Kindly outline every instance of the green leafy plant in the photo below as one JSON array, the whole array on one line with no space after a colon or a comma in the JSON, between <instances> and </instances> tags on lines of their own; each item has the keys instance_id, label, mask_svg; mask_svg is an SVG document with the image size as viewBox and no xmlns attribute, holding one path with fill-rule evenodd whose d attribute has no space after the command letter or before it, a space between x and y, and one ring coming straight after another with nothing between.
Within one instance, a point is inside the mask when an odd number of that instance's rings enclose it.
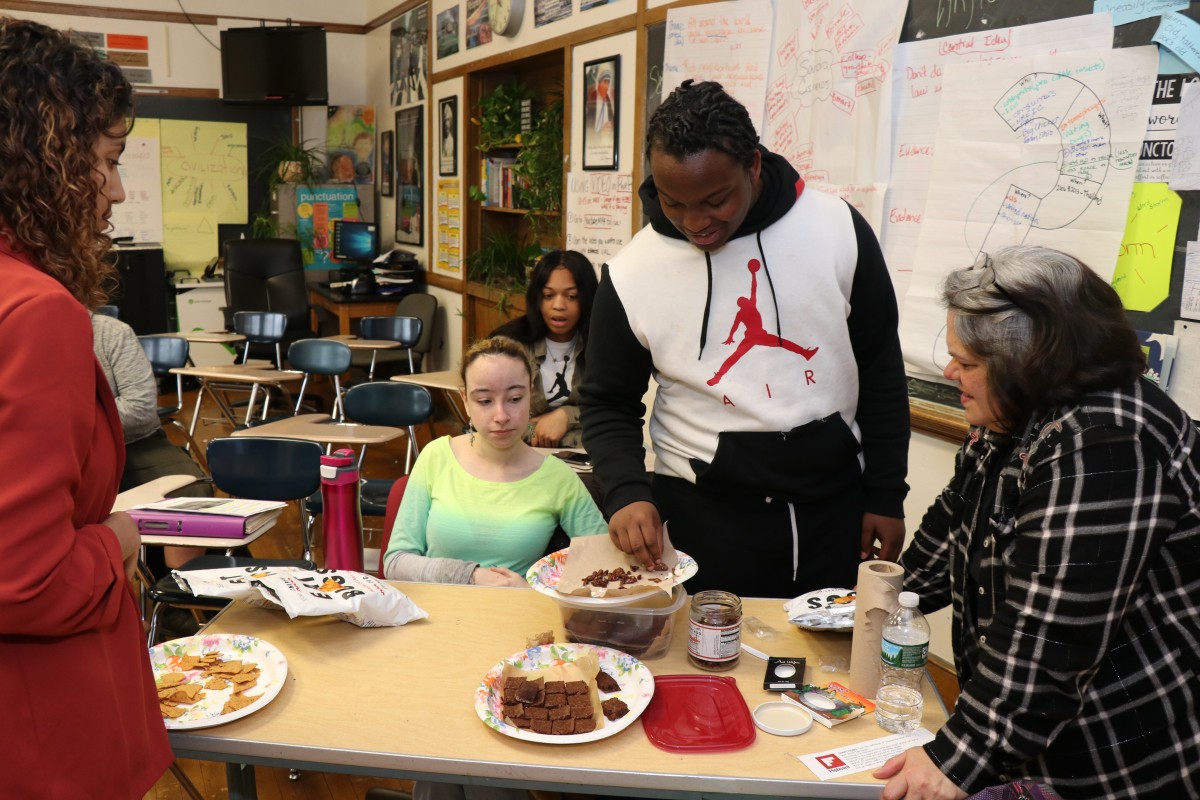
<instances>
[{"instance_id":1,"label":"green leafy plant","mask_svg":"<svg viewBox=\"0 0 1200 800\"><path fill-rule=\"evenodd\" d=\"M523 294L528 281L528 274L533 264L543 253L537 244L524 241L512 232L498 230L485 234L481 246L466 257L468 279L500 291L496 306L502 315L507 313L509 300L513 294Z\"/></svg>"},{"instance_id":2,"label":"green leafy plant","mask_svg":"<svg viewBox=\"0 0 1200 800\"><path fill-rule=\"evenodd\" d=\"M471 123L480 128L477 149L484 151L499 147L520 144L522 140L521 119L521 105L523 100L533 100L537 94L521 81L511 80L498 86L489 94L481 98L476 106L477 116L471 118Z\"/></svg>"},{"instance_id":3,"label":"green leafy plant","mask_svg":"<svg viewBox=\"0 0 1200 800\"><path fill-rule=\"evenodd\" d=\"M538 215L556 213L560 210L563 187L563 128L564 124L563 99L561 91L548 95L535 117L532 130L527 133L515 160L514 171L523 181L524 186L520 194L520 206L532 212L530 220L535 232L540 232L547 223L546 218Z\"/></svg>"},{"instance_id":4,"label":"green leafy plant","mask_svg":"<svg viewBox=\"0 0 1200 800\"><path fill-rule=\"evenodd\" d=\"M280 138L269 142L263 151L252 175L255 181L265 181L270 188L286 183L302 184L309 186L322 182L327 176L325 153L321 147L308 142L296 143L289 138Z\"/></svg>"}]
</instances>

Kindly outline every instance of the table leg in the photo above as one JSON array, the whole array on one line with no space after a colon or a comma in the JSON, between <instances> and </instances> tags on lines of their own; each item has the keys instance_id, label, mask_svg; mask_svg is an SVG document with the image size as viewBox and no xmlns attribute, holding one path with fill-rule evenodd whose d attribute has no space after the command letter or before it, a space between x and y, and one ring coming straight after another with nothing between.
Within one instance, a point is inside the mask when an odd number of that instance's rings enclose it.
<instances>
[{"instance_id":1,"label":"table leg","mask_svg":"<svg viewBox=\"0 0 1200 800\"><path fill-rule=\"evenodd\" d=\"M228 762L226 766L226 776L230 800L257 800L257 793L255 779L255 770L253 765Z\"/></svg>"}]
</instances>

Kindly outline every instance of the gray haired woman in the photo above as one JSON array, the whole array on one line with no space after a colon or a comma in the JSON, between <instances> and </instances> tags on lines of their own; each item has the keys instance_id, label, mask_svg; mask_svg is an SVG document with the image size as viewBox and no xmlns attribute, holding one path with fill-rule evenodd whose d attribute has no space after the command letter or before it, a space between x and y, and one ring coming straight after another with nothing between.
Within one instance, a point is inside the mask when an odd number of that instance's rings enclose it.
<instances>
[{"instance_id":1,"label":"gray haired woman","mask_svg":"<svg viewBox=\"0 0 1200 800\"><path fill-rule=\"evenodd\" d=\"M1192 772L1200 760L1200 464L1195 423L1143 373L1146 361L1114 289L1078 260L1051 248L1017 245L979 258L974 266L951 273L943 287L950 361L944 375L959 385L971 430L957 457L955 476L928 511L900 563L906 568L905 589L920 593L923 612L953 607L953 649L961 690L954 713L932 741L891 760L875 775L888 780L884 800L963 797L986 786L1026 777L1048 785L1062 797L1200 797Z\"/></svg>"}]
</instances>

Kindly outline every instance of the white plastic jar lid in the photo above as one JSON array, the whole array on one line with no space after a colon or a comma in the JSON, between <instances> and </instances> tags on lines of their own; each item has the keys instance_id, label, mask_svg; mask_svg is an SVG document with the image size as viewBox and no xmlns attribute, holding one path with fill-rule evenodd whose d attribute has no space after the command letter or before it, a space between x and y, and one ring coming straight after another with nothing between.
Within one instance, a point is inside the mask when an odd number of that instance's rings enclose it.
<instances>
[{"instance_id":1,"label":"white plastic jar lid","mask_svg":"<svg viewBox=\"0 0 1200 800\"><path fill-rule=\"evenodd\" d=\"M782 701L764 702L756 707L753 713L753 717L756 727L770 734L781 736L793 736L803 734L811 728L813 720L809 711L793 703Z\"/></svg>"}]
</instances>

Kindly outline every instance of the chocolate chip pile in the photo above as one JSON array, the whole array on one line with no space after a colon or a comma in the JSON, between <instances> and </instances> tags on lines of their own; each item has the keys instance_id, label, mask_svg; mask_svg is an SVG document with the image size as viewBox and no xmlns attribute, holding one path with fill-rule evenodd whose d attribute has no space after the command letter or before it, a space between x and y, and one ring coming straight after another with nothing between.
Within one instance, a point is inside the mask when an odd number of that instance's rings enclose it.
<instances>
[{"instance_id":1,"label":"chocolate chip pile","mask_svg":"<svg viewBox=\"0 0 1200 800\"><path fill-rule=\"evenodd\" d=\"M605 588L612 583L616 583L623 587L642 581L644 577L637 566L633 566L628 570L622 567L612 570L598 569L581 580L584 585L590 585L600 588ZM660 561L654 564L653 571L664 572L668 570L667 566ZM650 582L660 583L663 579L659 577L649 577Z\"/></svg>"}]
</instances>

